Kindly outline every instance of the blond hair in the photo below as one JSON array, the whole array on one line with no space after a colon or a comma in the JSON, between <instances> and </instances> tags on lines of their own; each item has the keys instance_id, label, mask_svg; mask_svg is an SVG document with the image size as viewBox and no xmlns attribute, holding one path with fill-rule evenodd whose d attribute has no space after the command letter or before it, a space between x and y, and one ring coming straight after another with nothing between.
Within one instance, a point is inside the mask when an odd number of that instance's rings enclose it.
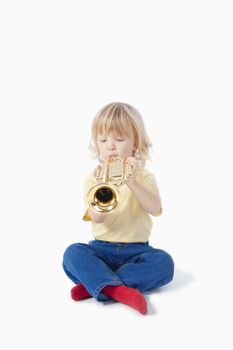
<instances>
[{"instance_id":1,"label":"blond hair","mask_svg":"<svg viewBox=\"0 0 233 350\"><path fill-rule=\"evenodd\" d=\"M113 102L106 105L98 111L94 118L92 122L91 133L91 140L89 145L89 149L92 154L92 158L97 159L100 155L99 150L97 144L97 134L106 134L113 133L122 136L133 138L135 145L136 143L137 150L134 155L137 158L141 160L143 167L147 159L151 159L149 155L149 149L152 145L147 134L144 124L143 120L138 110L134 107L126 103L117 102Z\"/></svg>"}]
</instances>

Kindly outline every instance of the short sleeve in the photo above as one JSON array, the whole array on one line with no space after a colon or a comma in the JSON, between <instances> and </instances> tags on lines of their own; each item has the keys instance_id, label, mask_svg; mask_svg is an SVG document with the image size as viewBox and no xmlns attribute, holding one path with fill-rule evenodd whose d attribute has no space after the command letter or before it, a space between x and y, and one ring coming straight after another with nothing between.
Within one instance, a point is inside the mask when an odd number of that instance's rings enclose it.
<instances>
[{"instance_id":1,"label":"short sleeve","mask_svg":"<svg viewBox=\"0 0 233 350\"><path fill-rule=\"evenodd\" d=\"M142 185L148 189L148 190L157 195L160 196L159 190L155 177L152 173L147 172L142 175L141 181ZM159 211L152 216L159 216L161 215L163 211L162 206Z\"/></svg>"},{"instance_id":2,"label":"short sleeve","mask_svg":"<svg viewBox=\"0 0 233 350\"><path fill-rule=\"evenodd\" d=\"M84 183L84 192L83 196L84 204L84 210L82 218L82 220L87 221L91 221L91 217L89 216L87 212L89 207L88 205L87 196L90 189L96 182L95 178L91 175L89 175L86 179Z\"/></svg>"}]
</instances>

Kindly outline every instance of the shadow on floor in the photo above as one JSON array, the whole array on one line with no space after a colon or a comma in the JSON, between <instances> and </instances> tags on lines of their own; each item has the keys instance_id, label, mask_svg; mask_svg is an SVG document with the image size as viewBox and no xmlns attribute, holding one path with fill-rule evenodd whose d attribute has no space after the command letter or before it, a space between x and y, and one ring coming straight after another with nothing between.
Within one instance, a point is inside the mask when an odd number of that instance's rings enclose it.
<instances>
[{"instance_id":1,"label":"shadow on floor","mask_svg":"<svg viewBox=\"0 0 233 350\"><path fill-rule=\"evenodd\" d=\"M172 291L180 289L185 287L192 283L194 279L194 275L191 273L187 271L182 270L178 268L176 268L174 274L173 280L169 283L168 284L158 288L156 288L150 291L146 292L145 292L142 294L148 295L155 292L158 293L168 291Z\"/></svg>"}]
</instances>

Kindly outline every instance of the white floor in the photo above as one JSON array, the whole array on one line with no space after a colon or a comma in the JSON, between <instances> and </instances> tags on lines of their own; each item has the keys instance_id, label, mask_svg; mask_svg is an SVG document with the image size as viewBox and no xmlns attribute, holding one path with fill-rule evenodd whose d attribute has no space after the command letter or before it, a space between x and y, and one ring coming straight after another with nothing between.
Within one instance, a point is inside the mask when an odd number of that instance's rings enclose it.
<instances>
[{"instance_id":1,"label":"white floor","mask_svg":"<svg viewBox=\"0 0 233 350\"><path fill-rule=\"evenodd\" d=\"M228 304L224 300L227 294L220 295L214 291L207 290L202 285L201 280L190 272L181 270L177 268L174 280L171 284L163 287L151 294L145 294L149 311L145 317L127 306L117 303L98 303L91 299L80 302L74 302L68 298L62 301L62 320L56 322L59 328L55 343L62 343L64 349L67 344L74 345L77 338L77 343L82 342L99 349L107 349L109 345L113 349L117 349L121 346L139 349L149 347L161 349L194 349L212 347L219 349L231 349L232 339L230 335L230 320L233 316L227 311ZM67 296L67 288L63 288L61 294L65 291Z\"/></svg>"},{"instance_id":2,"label":"white floor","mask_svg":"<svg viewBox=\"0 0 233 350\"><path fill-rule=\"evenodd\" d=\"M223 299L228 297L226 292L221 287L222 296L215 290L209 290L202 286L201 279L190 272L177 268L175 274L174 281L151 294L147 293L145 296L148 303L149 313L144 316L124 305L113 302L99 303L92 299L79 302L74 302L69 296L69 290L73 285L60 271L47 271L49 276L39 276L37 284L33 276L27 286L24 281L17 278L7 291L6 302L1 309L4 315L1 341L5 344L3 349L15 349L16 344L18 349L65 349L88 348L103 349L134 348L138 349L152 347L160 349L193 349L214 347L218 349L230 349L232 340L230 333L230 320L232 314L227 315L229 303Z\"/></svg>"}]
</instances>

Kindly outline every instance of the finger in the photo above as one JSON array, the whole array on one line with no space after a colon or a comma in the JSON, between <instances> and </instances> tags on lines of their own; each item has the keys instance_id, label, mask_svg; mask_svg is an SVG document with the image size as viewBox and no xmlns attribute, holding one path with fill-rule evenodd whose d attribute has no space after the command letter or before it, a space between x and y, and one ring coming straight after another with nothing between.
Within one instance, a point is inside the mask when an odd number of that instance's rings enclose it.
<instances>
[{"instance_id":1,"label":"finger","mask_svg":"<svg viewBox=\"0 0 233 350\"><path fill-rule=\"evenodd\" d=\"M102 169L100 165L98 165L96 171L96 176L99 177L101 172L101 168Z\"/></svg>"},{"instance_id":2,"label":"finger","mask_svg":"<svg viewBox=\"0 0 233 350\"><path fill-rule=\"evenodd\" d=\"M131 164L136 164L137 162L137 160L135 159L128 159L127 158L126 163Z\"/></svg>"},{"instance_id":3,"label":"finger","mask_svg":"<svg viewBox=\"0 0 233 350\"><path fill-rule=\"evenodd\" d=\"M99 165L95 167L92 173L94 175L92 176L97 176L98 170L99 172L100 165Z\"/></svg>"}]
</instances>

